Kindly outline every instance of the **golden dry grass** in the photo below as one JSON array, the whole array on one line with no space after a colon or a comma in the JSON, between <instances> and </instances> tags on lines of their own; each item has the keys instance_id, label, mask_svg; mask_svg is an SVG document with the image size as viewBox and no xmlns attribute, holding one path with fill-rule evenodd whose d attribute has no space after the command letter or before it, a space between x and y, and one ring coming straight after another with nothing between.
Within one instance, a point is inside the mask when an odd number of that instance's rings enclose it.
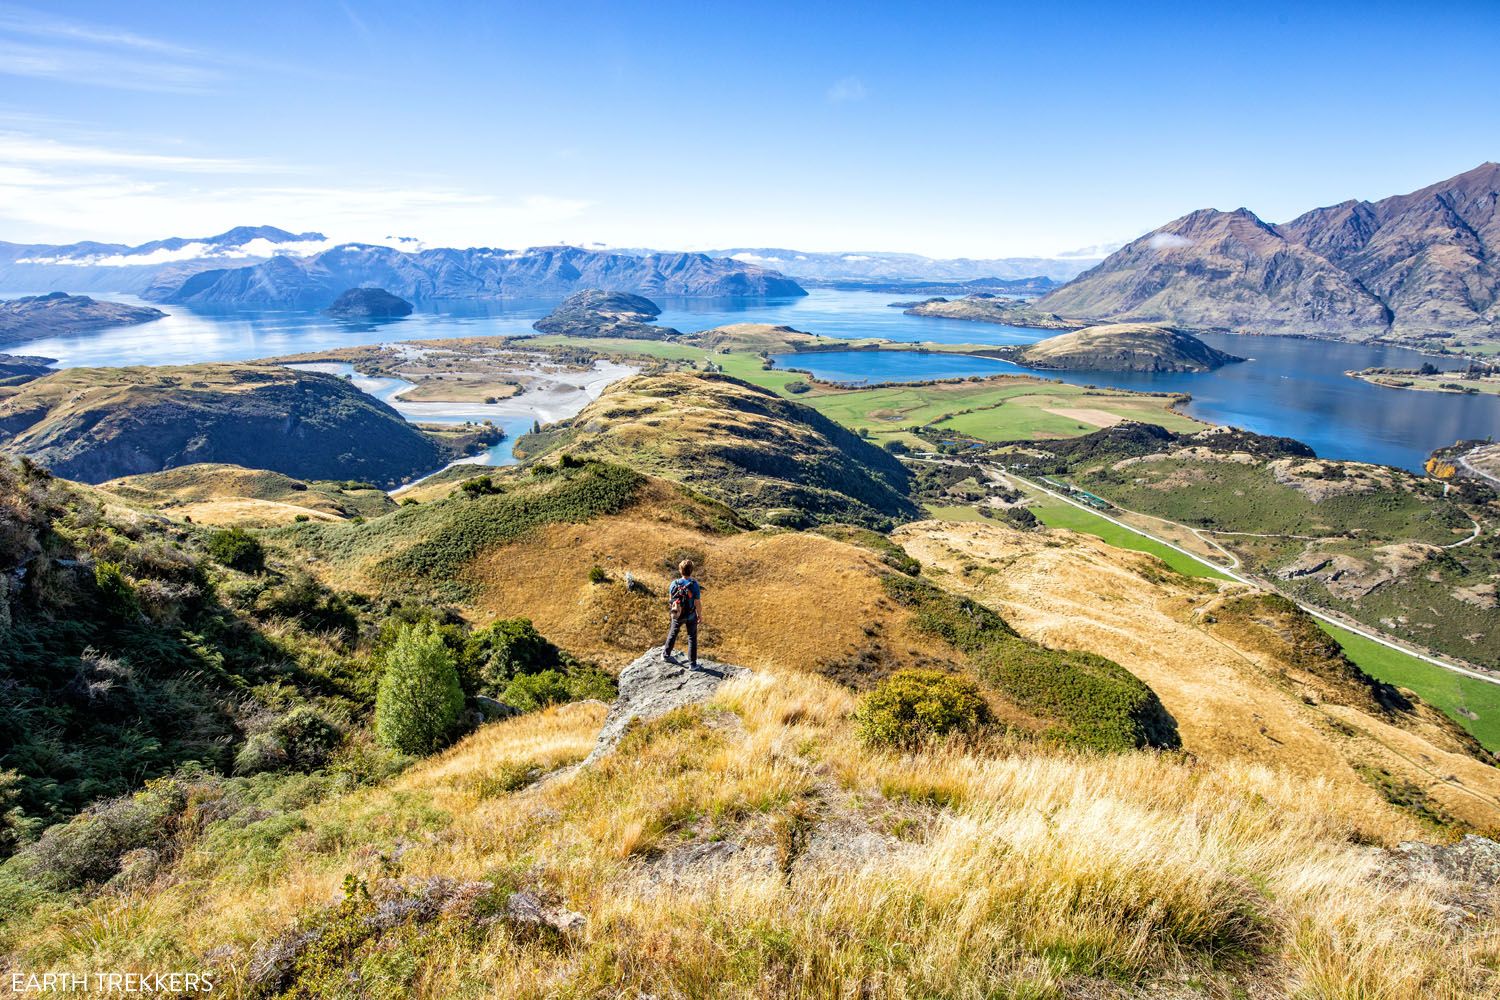
<instances>
[{"instance_id":1,"label":"golden dry grass","mask_svg":"<svg viewBox=\"0 0 1500 1000\"><path fill-rule=\"evenodd\" d=\"M1453 724L1431 708L1398 718L1339 703L1339 693L1316 677L1293 668L1273 629L1211 622L1220 594L1245 591L1240 585L1192 581L1169 572L1153 558L1116 549L1092 537L1061 531L1027 535L992 523L922 522L901 527L894 536L913 556L943 571L942 582L997 608L1023 635L1046 644L1095 652L1113 659L1150 685L1177 720L1185 749L1207 758L1273 764L1294 774L1330 781L1361 801L1370 823L1384 826L1382 841L1418 834L1422 828L1397 820L1361 775L1361 768L1383 768L1422 789L1444 811L1480 830L1500 829L1500 770L1472 755Z\"/></svg>"},{"instance_id":2,"label":"golden dry grass","mask_svg":"<svg viewBox=\"0 0 1500 1000\"><path fill-rule=\"evenodd\" d=\"M864 750L853 737L849 693L816 677L762 674L726 684L713 703L636 732L613 757L516 791L487 793L475 778L517 766L560 767L587 751L603 713L599 706L574 706L488 726L452 750L381 787L313 807L268 861L190 851L175 880L150 895L108 896L78 908L54 910L10 949L16 962L149 967L217 951L230 993L255 947L334 898L345 873L445 876L544 887L588 918L581 934L557 941L518 933L507 924L430 930L419 947L405 937L388 943L414 963L400 989L410 996L945 997L1108 995L1132 985L1199 983L1205 994L1340 998L1483 997L1494 984L1498 931L1492 920L1459 929L1445 921L1434 884L1397 887L1376 878L1381 854L1353 843L1366 836L1364 802L1339 785L1255 764L1140 753L1106 758L1044 752L948 749L900 758ZM738 849L719 863L678 865L692 848L718 843ZM777 839L791 821L806 827L802 852L787 865Z\"/></svg>"}]
</instances>

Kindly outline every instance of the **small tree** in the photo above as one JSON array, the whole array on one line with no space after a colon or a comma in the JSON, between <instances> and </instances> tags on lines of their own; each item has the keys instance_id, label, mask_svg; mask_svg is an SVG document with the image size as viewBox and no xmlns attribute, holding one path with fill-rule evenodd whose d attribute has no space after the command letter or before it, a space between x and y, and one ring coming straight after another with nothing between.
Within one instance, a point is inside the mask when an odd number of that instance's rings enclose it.
<instances>
[{"instance_id":1,"label":"small tree","mask_svg":"<svg viewBox=\"0 0 1500 1000\"><path fill-rule=\"evenodd\" d=\"M452 655L435 626L424 622L405 627L385 655L386 666L377 691L375 726L377 739L384 745L407 754L431 753L447 744L456 726L465 701Z\"/></svg>"}]
</instances>

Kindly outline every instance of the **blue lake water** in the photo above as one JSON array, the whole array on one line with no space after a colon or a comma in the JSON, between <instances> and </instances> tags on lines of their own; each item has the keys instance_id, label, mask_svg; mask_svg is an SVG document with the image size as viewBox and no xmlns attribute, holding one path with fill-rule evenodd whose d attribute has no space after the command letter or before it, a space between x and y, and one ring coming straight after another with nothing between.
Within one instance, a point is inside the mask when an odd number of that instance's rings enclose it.
<instances>
[{"instance_id":1,"label":"blue lake water","mask_svg":"<svg viewBox=\"0 0 1500 1000\"><path fill-rule=\"evenodd\" d=\"M1210 335L1202 338L1218 348L1253 359L1209 374L1043 373L1067 382L1152 391L1187 392L1193 397L1186 411L1203 419L1300 439L1324 455L1418 468L1432 449L1462 439L1500 435L1500 398L1384 389L1345 376L1343 371L1373 366L1415 367L1428 359L1415 351L1314 340ZM315 313L279 311L204 313L168 305L168 318L148 324L30 342L10 348L10 352L54 357L64 366L186 363L251 358L388 341L453 337L524 335L554 301L518 301L489 304L459 303L428 305L403 320L376 325L343 323ZM964 321L908 316L888 306L899 294L817 289L806 297L784 300L662 300L661 323L687 332L735 322L768 322L839 338L876 337L905 342L1024 344L1044 338L1048 332ZM966 366L959 371L938 369L934 356L841 352L797 357L796 365L839 380L914 380L1012 370L1003 363L977 359L944 359L941 364Z\"/></svg>"}]
</instances>

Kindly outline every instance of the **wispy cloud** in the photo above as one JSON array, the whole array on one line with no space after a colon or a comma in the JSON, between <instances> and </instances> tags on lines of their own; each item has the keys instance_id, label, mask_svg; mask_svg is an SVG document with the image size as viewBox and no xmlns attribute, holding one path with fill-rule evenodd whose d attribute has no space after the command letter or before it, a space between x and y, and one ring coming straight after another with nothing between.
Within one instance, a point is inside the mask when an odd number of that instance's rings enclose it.
<instances>
[{"instance_id":1,"label":"wispy cloud","mask_svg":"<svg viewBox=\"0 0 1500 1000\"><path fill-rule=\"evenodd\" d=\"M175 154L147 153L60 141L25 133L0 131L0 161L12 164L38 164L53 167L103 168L194 173L239 173L275 169L268 164L257 161Z\"/></svg>"},{"instance_id":2,"label":"wispy cloud","mask_svg":"<svg viewBox=\"0 0 1500 1000\"><path fill-rule=\"evenodd\" d=\"M846 76L833 83L826 92L826 98L831 103L837 104L853 102L863 100L868 96L868 92L862 80L855 76Z\"/></svg>"},{"instance_id":3,"label":"wispy cloud","mask_svg":"<svg viewBox=\"0 0 1500 1000\"><path fill-rule=\"evenodd\" d=\"M9 4L0 4L0 74L132 90L187 93L211 92L224 78L213 55L180 45L120 28L58 18L51 14Z\"/></svg>"},{"instance_id":4,"label":"wispy cloud","mask_svg":"<svg viewBox=\"0 0 1500 1000\"><path fill-rule=\"evenodd\" d=\"M12 4L0 3L0 32L37 37L68 40L93 44L184 56L203 56L198 52L190 48L123 29L60 19L50 14Z\"/></svg>"}]
</instances>

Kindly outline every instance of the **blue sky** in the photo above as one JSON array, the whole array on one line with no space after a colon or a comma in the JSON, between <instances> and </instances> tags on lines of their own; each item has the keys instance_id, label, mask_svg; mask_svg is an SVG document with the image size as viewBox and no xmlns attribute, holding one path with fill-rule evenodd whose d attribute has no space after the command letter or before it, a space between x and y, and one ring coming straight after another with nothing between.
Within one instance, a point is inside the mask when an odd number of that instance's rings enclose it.
<instances>
[{"instance_id":1,"label":"blue sky","mask_svg":"<svg viewBox=\"0 0 1500 1000\"><path fill-rule=\"evenodd\" d=\"M1321 204L1405 192L1500 156L1500 2L1251 4L569 3L178 2L0 3L0 240L59 241L90 237L132 242L265 223L347 239L407 235L435 244L515 247L555 242L697 248L727 246L907 250L945 256L1044 255L1131 237L1197 207L1249 207L1274 222Z\"/></svg>"}]
</instances>

